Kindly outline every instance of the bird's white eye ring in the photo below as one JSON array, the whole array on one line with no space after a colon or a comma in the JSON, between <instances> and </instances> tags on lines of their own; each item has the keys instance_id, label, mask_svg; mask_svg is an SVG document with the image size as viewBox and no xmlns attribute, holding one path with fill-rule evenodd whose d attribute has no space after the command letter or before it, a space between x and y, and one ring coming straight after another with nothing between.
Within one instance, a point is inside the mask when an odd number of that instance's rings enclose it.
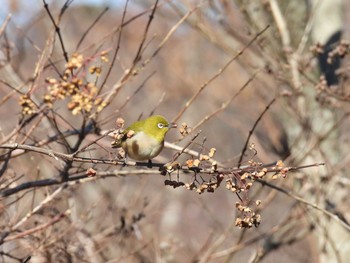
<instances>
[{"instance_id":1,"label":"bird's white eye ring","mask_svg":"<svg viewBox=\"0 0 350 263\"><path fill-rule=\"evenodd\" d=\"M157 124L158 128L162 129L163 127L164 129L164 124L163 123L159 123Z\"/></svg>"}]
</instances>

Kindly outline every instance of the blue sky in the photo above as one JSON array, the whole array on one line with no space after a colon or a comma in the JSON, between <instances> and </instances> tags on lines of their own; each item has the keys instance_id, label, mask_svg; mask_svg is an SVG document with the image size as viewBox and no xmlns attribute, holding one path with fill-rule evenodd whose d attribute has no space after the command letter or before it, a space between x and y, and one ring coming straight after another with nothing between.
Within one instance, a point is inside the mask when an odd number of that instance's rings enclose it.
<instances>
[{"instance_id":1,"label":"blue sky","mask_svg":"<svg viewBox=\"0 0 350 263\"><path fill-rule=\"evenodd\" d=\"M18 24L24 23L27 19L36 14L39 10L43 8L43 0L17 0L19 6L17 12L13 14L12 19ZM123 0L75 0L72 5L77 5L86 4L99 6L103 7L107 6L111 7L120 5L125 3ZM11 0L0 0L0 26L10 11L9 11ZM47 2L50 6L50 3L54 3L58 5L63 5L65 2L65 0L47 0Z\"/></svg>"}]
</instances>

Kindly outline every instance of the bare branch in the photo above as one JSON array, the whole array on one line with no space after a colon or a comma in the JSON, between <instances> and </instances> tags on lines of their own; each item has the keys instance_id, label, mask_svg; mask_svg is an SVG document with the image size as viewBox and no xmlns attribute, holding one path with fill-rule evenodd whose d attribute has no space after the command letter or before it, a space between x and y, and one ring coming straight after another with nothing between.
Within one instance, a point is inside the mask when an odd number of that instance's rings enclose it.
<instances>
[{"instance_id":1,"label":"bare branch","mask_svg":"<svg viewBox=\"0 0 350 263\"><path fill-rule=\"evenodd\" d=\"M141 58L141 52L143 48L143 46L146 40L151 23L154 17L155 11L156 11L159 0L156 0L151 13L149 17L149 19L146 25L142 40L141 41L137 52L135 57L133 61L133 65L136 65L137 63Z\"/></svg>"},{"instance_id":2,"label":"bare branch","mask_svg":"<svg viewBox=\"0 0 350 263\"><path fill-rule=\"evenodd\" d=\"M107 6L101 13L93 22L87 29L83 34L78 42L76 46L76 49L77 51L85 39L88 34L98 22L109 9Z\"/></svg>"},{"instance_id":3,"label":"bare branch","mask_svg":"<svg viewBox=\"0 0 350 263\"><path fill-rule=\"evenodd\" d=\"M226 109L232 102L235 98L239 96L244 89L254 80L259 71L256 71L246 82L234 95L221 105L221 107L214 111L210 114L204 117L204 119L203 119L192 128L192 132L196 130L202 125L213 117Z\"/></svg>"},{"instance_id":4,"label":"bare branch","mask_svg":"<svg viewBox=\"0 0 350 263\"><path fill-rule=\"evenodd\" d=\"M276 100L276 98L272 98L274 99L265 107L264 111L263 111L255 122L252 128L249 132L249 134L247 138L243 148L237 165L240 167L242 163L243 158L248 147L249 142L252 135L259 122L260 122L265 113L268 111L271 106Z\"/></svg>"},{"instance_id":5,"label":"bare branch","mask_svg":"<svg viewBox=\"0 0 350 263\"><path fill-rule=\"evenodd\" d=\"M308 201L299 196L296 195L292 192L270 183L264 180L258 180L258 182L265 186L267 186L280 192L298 201L299 202L315 209L330 217L347 230L350 231L350 225L346 222L345 221L340 219L337 215L330 212L322 208L316 204Z\"/></svg>"},{"instance_id":6,"label":"bare branch","mask_svg":"<svg viewBox=\"0 0 350 263\"><path fill-rule=\"evenodd\" d=\"M206 87L223 73L236 59L244 53L246 49L250 47L269 27L270 26L266 26L263 30L257 33L254 38L231 58L222 68L218 70L218 72L203 84L201 86L193 96L187 101L185 105L182 109L176 116L173 120L173 122L177 122L185 112L192 104L199 95Z\"/></svg>"},{"instance_id":7,"label":"bare branch","mask_svg":"<svg viewBox=\"0 0 350 263\"><path fill-rule=\"evenodd\" d=\"M69 58L68 59L68 54L66 50L60 28L53 17L50 10L48 5L45 0L43 0L44 7L49 16L51 21L54 26L56 32L59 38L60 43L63 54L64 57L66 62L68 62ZM60 15L62 15L65 9L62 9ZM66 3L68 3L67 1Z\"/></svg>"}]
</instances>

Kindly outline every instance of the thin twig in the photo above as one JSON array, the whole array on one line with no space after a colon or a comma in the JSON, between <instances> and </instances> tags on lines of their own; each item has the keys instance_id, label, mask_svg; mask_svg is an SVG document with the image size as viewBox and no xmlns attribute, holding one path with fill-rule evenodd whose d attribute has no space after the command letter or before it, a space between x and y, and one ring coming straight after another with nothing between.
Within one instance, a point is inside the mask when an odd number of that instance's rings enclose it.
<instances>
[{"instance_id":1,"label":"thin twig","mask_svg":"<svg viewBox=\"0 0 350 263\"><path fill-rule=\"evenodd\" d=\"M268 182L264 180L258 179L257 181L262 184L262 185L267 186L280 192L298 201L299 202L316 209L317 210L323 213L333 219L347 230L350 231L350 225L346 222L340 219L337 215L330 212L324 209L313 203L311 203L301 197L296 195L292 192L275 185Z\"/></svg>"},{"instance_id":2,"label":"thin twig","mask_svg":"<svg viewBox=\"0 0 350 263\"><path fill-rule=\"evenodd\" d=\"M143 48L143 46L146 40L150 26L154 18L155 11L156 11L159 0L156 0L154 6L150 15L144 32L143 37L141 41L137 52L135 57L133 61L133 65L136 65L137 63L141 58L141 52Z\"/></svg>"},{"instance_id":3,"label":"thin twig","mask_svg":"<svg viewBox=\"0 0 350 263\"><path fill-rule=\"evenodd\" d=\"M87 29L83 34L79 41L78 42L76 48L76 50L78 50L80 46L85 39L88 34L92 29L98 22L109 9L109 7L106 7L101 13L93 22Z\"/></svg>"},{"instance_id":4,"label":"thin twig","mask_svg":"<svg viewBox=\"0 0 350 263\"><path fill-rule=\"evenodd\" d=\"M172 27L164 38L153 53L152 54L151 56L142 63L142 67L145 67L159 52L178 28L181 24L185 22L190 15L198 9L199 5L198 5L194 7L189 11Z\"/></svg>"},{"instance_id":5,"label":"thin twig","mask_svg":"<svg viewBox=\"0 0 350 263\"><path fill-rule=\"evenodd\" d=\"M27 130L29 131L26 131L24 138L22 138L19 142L20 144L24 144L27 139L29 138L36 128L40 125L42 121L45 116L44 114L41 114L34 124Z\"/></svg>"},{"instance_id":6,"label":"thin twig","mask_svg":"<svg viewBox=\"0 0 350 263\"><path fill-rule=\"evenodd\" d=\"M27 119L23 121L9 134L5 137L0 140L0 144L10 141L14 137L19 135L22 130L23 129L32 121L38 116L40 116L43 111L47 109L46 108L42 108L39 112L36 112Z\"/></svg>"},{"instance_id":7,"label":"thin twig","mask_svg":"<svg viewBox=\"0 0 350 263\"><path fill-rule=\"evenodd\" d=\"M339 127L342 125L344 125L344 121L350 116L350 111L349 111L345 113L338 119L340 120L335 121L333 125L324 133L318 136L318 138L314 144L310 147L308 149L302 156L298 156L299 158L298 162L300 162L300 160L304 160L306 157L310 156L313 151L318 147L320 146L322 142L323 142L328 138L329 138L334 131L338 130L338 126Z\"/></svg>"},{"instance_id":8,"label":"thin twig","mask_svg":"<svg viewBox=\"0 0 350 263\"><path fill-rule=\"evenodd\" d=\"M223 103L221 107L220 107L216 110L210 114L206 116L198 123L193 127L191 132L197 129L207 121L212 118L212 117L225 110L240 93L254 80L259 71L256 71L246 82L234 95L225 102Z\"/></svg>"},{"instance_id":9,"label":"thin twig","mask_svg":"<svg viewBox=\"0 0 350 263\"><path fill-rule=\"evenodd\" d=\"M7 170L9 161L11 158L10 159L11 155L11 152L7 152L9 153L5 154L4 158L4 162L1 168L0 169L0 178L2 177L6 170Z\"/></svg>"},{"instance_id":10,"label":"thin twig","mask_svg":"<svg viewBox=\"0 0 350 263\"><path fill-rule=\"evenodd\" d=\"M302 83L300 77L298 66L299 66L299 61L298 63L299 56L298 52L293 52L291 46L291 39L289 30L286 21L278 4L277 0L269 0L270 7L278 29L281 37L283 48L286 54L286 57L288 61L290 66L293 84L294 89L298 91L302 88ZM305 105L301 105L302 108Z\"/></svg>"},{"instance_id":11,"label":"thin twig","mask_svg":"<svg viewBox=\"0 0 350 263\"><path fill-rule=\"evenodd\" d=\"M67 185L63 184L51 194L49 195L38 205L30 212L25 216L16 224L12 227L11 228L12 232L16 230L24 223L34 214L38 211L45 205L52 201L65 187Z\"/></svg>"},{"instance_id":12,"label":"thin twig","mask_svg":"<svg viewBox=\"0 0 350 263\"><path fill-rule=\"evenodd\" d=\"M260 36L269 28L269 25L255 35L253 39L252 39L239 51L221 68L219 69L217 73L203 84L201 86L193 96L187 101L185 105L176 116L173 120L173 122L177 122L194 101L199 95L206 87L223 73L235 60L245 52L245 50L249 48L258 38Z\"/></svg>"},{"instance_id":13,"label":"thin twig","mask_svg":"<svg viewBox=\"0 0 350 263\"><path fill-rule=\"evenodd\" d=\"M274 99L265 107L264 111L263 111L255 122L252 128L249 132L249 134L247 138L243 148L237 165L238 165L239 168L242 163L243 158L248 147L249 141L255 129L265 113L267 112L270 107L276 100L276 98L272 98Z\"/></svg>"},{"instance_id":14,"label":"thin twig","mask_svg":"<svg viewBox=\"0 0 350 263\"><path fill-rule=\"evenodd\" d=\"M112 60L105 77L101 84L100 89L98 93L100 93L103 88L105 85L110 75L115 62L119 51L120 49L121 37L122 39L123 26L126 15L129 0L126 0L121 20L121 24L118 36L117 45L117 46L113 55ZM104 99L108 102L110 102L110 100ZM112 91L113 91L117 88L113 88Z\"/></svg>"},{"instance_id":15,"label":"thin twig","mask_svg":"<svg viewBox=\"0 0 350 263\"><path fill-rule=\"evenodd\" d=\"M105 43L106 39L120 31L122 28L130 24L137 19L143 16L153 10L154 6L154 5L145 10L134 16L133 16L120 25L115 27L107 34L98 41L95 42L89 46L83 49L83 51L91 49L92 47L96 45L101 45L104 41ZM159 7L163 5L167 3L165 2L161 2L163 3L158 4L158 8Z\"/></svg>"},{"instance_id":16,"label":"thin twig","mask_svg":"<svg viewBox=\"0 0 350 263\"><path fill-rule=\"evenodd\" d=\"M130 68L126 70L124 74L120 79L112 88L110 93L106 96L105 101L108 104L112 101L119 91L124 85L131 75L135 74L139 74L145 67L156 55L169 39L170 37L175 31L185 20L197 7L196 7L191 10L175 25L173 27L164 38L152 55L143 62L140 68L136 69L135 70L136 64L137 63L133 63ZM152 10L152 14L155 11L156 5L154 5ZM141 55L139 54L135 56L134 62L137 61L137 57ZM146 37L146 35L143 36Z\"/></svg>"},{"instance_id":17,"label":"thin twig","mask_svg":"<svg viewBox=\"0 0 350 263\"><path fill-rule=\"evenodd\" d=\"M174 156L172 162L173 160L173 162L177 160L181 154L183 154L190 145L194 142L196 138L200 135L201 131L200 131L194 135L191 139L181 150L182 151L177 152Z\"/></svg>"},{"instance_id":18,"label":"thin twig","mask_svg":"<svg viewBox=\"0 0 350 263\"><path fill-rule=\"evenodd\" d=\"M136 90L131 95L126 97L123 101L123 104L109 116L108 116L100 121L100 125L102 126L108 123L112 120L115 120L116 116L116 114L120 113L124 108L131 100L141 89L145 87L145 85L150 78L154 76L156 72L154 70L150 75L146 77L146 78Z\"/></svg>"},{"instance_id":19,"label":"thin twig","mask_svg":"<svg viewBox=\"0 0 350 263\"><path fill-rule=\"evenodd\" d=\"M0 37L2 36L12 16L11 14L8 14L5 19L0 28Z\"/></svg>"},{"instance_id":20,"label":"thin twig","mask_svg":"<svg viewBox=\"0 0 350 263\"><path fill-rule=\"evenodd\" d=\"M75 156L79 153L84 151L89 147L97 142L102 139L109 135L109 134L115 130L116 129L111 129L109 130L104 134L100 136L96 139L79 149L72 155Z\"/></svg>"},{"instance_id":21,"label":"thin twig","mask_svg":"<svg viewBox=\"0 0 350 263\"><path fill-rule=\"evenodd\" d=\"M57 35L58 35L61 46L62 51L66 62L70 61L69 60L67 51L66 51L62 35L60 31L60 27L56 24L55 20L52 15L48 5L45 0L43 0L44 7L49 16L51 21L54 26ZM61 12L61 16L62 15L65 9L62 8ZM65 4L64 7L66 6Z\"/></svg>"},{"instance_id":22,"label":"thin twig","mask_svg":"<svg viewBox=\"0 0 350 263\"><path fill-rule=\"evenodd\" d=\"M136 65L135 63L132 63L131 67L124 72L124 74L118 81L111 89L111 90L105 98L104 100L107 105L109 105L111 102L117 95L120 90L131 76L134 74L134 69ZM101 90L102 89L112 69L112 65L111 65L103 83L101 86ZM126 7L125 7L123 15L122 23L123 25L124 18L126 11ZM156 7L156 5L154 5L152 10L152 14L154 14ZM115 53L114 60L116 59L116 54L118 53ZM121 38L119 36L118 42L120 41ZM118 47L119 45L119 43L118 43ZM153 20L153 15L152 18Z\"/></svg>"},{"instance_id":23,"label":"thin twig","mask_svg":"<svg viewBox=\"0 0 350 263\"><path fill-rule=\"evenodd\" d=\"M159 106L160 106L164 99L166 94L166 92L163 92L161 96L158 101L158 102L152 110L149 115L150 116L152 116Z\"/></svg>"},{"instance_id":24,"label":"thin twig","mask_svg":"<svg viewBox=\"0 0 350 263\"><path fill-rule=\"evenodd\" d=\"M66 211L58 215L53 218L48 222L43 224L27 230L15 235L7 236L4 240L4 242L6 242L21 238L30 235L39 231L44 230L50 226L51 226L58 222L63 218L70 214L70 210L66 210Z\"/></svg>"},{"instance_id":25,"label":"thin twig","mask_svg":"<svg viewBox=\"0 0 350 263\"><path fill-rule=\"evenodd\" d=\"M199 152L192 149L185 148L181 146L177 145L173 143L167 142L166 141L164 147L170 149L181 152L182 151L187 154L193 156L199 156L200 154ZM225 165L219 161L214 159L215 158L212 158L209 160L211 163L216 162L216 164L220 167L225 168Z\"/></svg>"}]
</instances>

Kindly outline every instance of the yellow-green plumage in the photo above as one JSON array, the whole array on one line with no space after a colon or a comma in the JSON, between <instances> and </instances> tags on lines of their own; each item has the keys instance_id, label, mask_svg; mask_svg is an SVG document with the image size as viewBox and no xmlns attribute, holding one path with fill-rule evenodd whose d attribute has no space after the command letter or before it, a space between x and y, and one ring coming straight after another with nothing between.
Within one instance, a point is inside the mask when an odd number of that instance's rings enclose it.
<instances>
[{"instance_id":1,"label":"yellow-green plumage","mask_svg":"<svg viewBox=\"0 0 350 263\"><path fill-rule=\"evenodd\" d=\"M119 141L115 141L112 145L114 147L122 147L125 151L128 157L138 161L149 160L155 157L160 153L164 146L164 139L166 134L171 127L177 127L173 124L169 124L167 120L162 116L156 115L148 118L144 120L138 121L132 124L124 131L124 135L122 137ZM128 138L128 134L131 130L134 134Z\"/></svg>"}]
</instances>

